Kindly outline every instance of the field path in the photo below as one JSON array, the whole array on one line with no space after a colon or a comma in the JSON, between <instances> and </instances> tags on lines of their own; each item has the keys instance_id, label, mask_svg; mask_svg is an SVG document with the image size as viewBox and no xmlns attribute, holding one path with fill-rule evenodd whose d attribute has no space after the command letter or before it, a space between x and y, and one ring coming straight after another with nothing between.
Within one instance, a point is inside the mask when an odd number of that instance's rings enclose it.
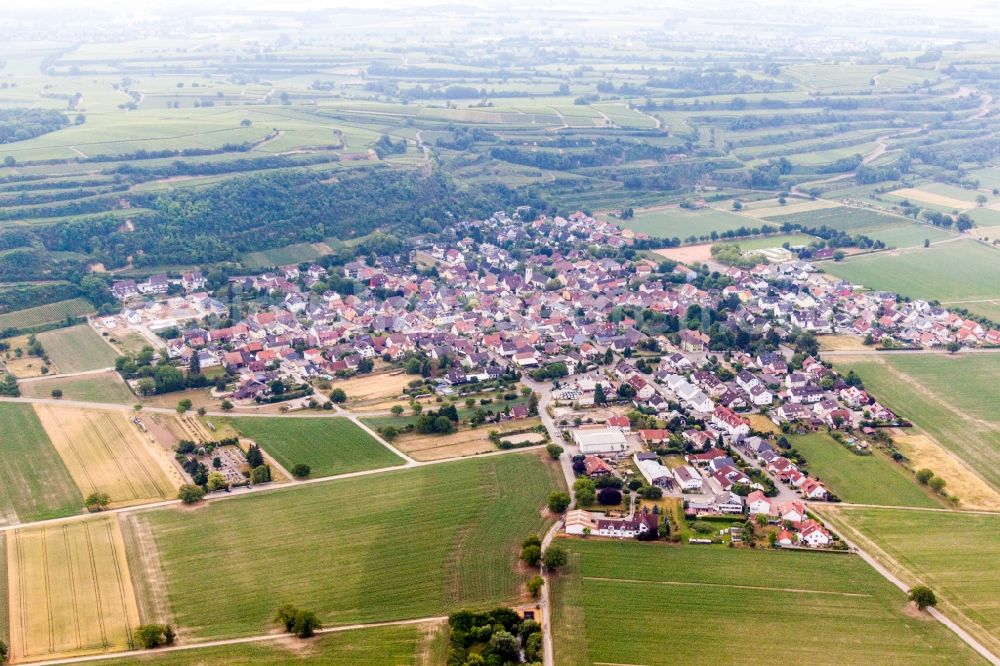
<instances>
[{"instance_id":1,"label":"field path","mask_svg":"<svg viewBox=\"0 0 1000 666\"><path fill-rule=\"evenodd\" d=\"M296 639L291 633L274 633L240 638L194 643L157 648L155 654L233 645L270 641ZM356 624L324 628L316 631L316 635L321 635L374 628L394 626L403 626L429 624L441 624L448 621L448 616L429 617L364 624ZM147 650L135 650L110 654L57 659L31 662L32 666L50 666L96 662L113 659L118 660L125 658L146 656L154 653Z\"/></svg>"},{"instance_id":2,"label":"field path","mask_svg":"<svg viewBox=\"0 0 1000 666\"><path fill-rule=\"evenodd\" d=\"M361 421L360 417L356 414L342 408L334 402L335 411L339 415L348 419L371 436L388 449L406 461L408 465L414 465L419 463L414 459L385 440L374 430Z\"/></svg>"},{"instance_id":3,"label":"field path","mask_svg":"<svg viewBox=\"0 0 1000 666\"><path fill-rule=\"evenodd\" d=\"M63 373L47 374L31 377L19 378L17 383L29 383L33 381L57 379L62 378L79 377L83 376L108 373L114 371L114 367L109 367L71 373Z\"/></svg>"}]
</instances>

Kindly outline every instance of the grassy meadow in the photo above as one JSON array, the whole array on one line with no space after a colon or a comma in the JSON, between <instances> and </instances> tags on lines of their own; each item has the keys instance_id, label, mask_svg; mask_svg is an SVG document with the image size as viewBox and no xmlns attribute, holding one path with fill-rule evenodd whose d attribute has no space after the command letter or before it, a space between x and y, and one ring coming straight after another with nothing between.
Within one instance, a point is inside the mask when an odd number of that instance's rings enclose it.
<instances>
[{"instance_id":1,"label":"grassy meadow","mask_svg":"<svg viewBox=\"0 0 1000 666\"><path fill-rule=\"evenodd\" d=\"M173 508L140 514L153 533L166 585L166 599L175 623L193 638L216 638L251 635L268 631L276 608L286 602L314 610L327 626L433 616L467 607L480 608L517 599L526 576L515 569L520 542L529 534L542 532L548 521L540 514L549 493L562 478L555 465L531 453L451 463L300 487L278 493L255 494L232 501L213 502L192 512Z\"/></svg>"},{"instance_id":2,"label":"grassy meadow","mask_svg":"<svg viewBox=\"0 0 1000 666\"><path fill-rule=\"evenodd\" d=\"M936 299L944 303L959 302L973 312L976 308L975 299L1000 299L1000 251L971 240L963 240L897 253L878 253L850 258L842 262L825 264L824 268L837 277L878 290L890 290L913 298Z\"/></svg>"},{"instance_id":3,"label":"grassy meadow","mask_svg":"<svg viewBox=\"0 0 1000 666\"><path fill-rule=\"evenodd\" d=\"M626 220L610 219L614 223L639 233L644 233L654 237L676 238L685 239L691 236L699 236L733 230L743 227L767 227L767 222L750 219L730 212L708 208L693 210L676 207L661 207L657 208L636 210L633 218Z\"/></svg>"},{"instance_id":4,"label":"grassy meadow","mask_svg":"<svg viewBox=\"0 0 1000 666\"><path fill-rule=\"evenodd\" d=\"M838 525L845 525L861 534L863 544L874 544L873 554L885 560L891 570L909 584L923 583L931 587L939 598L939 608L972 633L996 653L1000 648L1000 609L996 593L1000 585L1000 514L972 514L912 511L887 509L858 509L842 507L823 511L824 515L833 515Z\"/></svg>"},{"instance_id":5,"label":"grassy meadow","mask_svg":"<svg viewBox=\"0 0 1000 666\"><path fill-rule=\"evenodd\" d=\"M50 398L52 389L60 389L63 393L63 399L70 400L101 403L133 404L137 401L136 397L116 372L112 372L75 377L62 377L36 380L20 383L22 396L34 398Z\"/></svg>"},{"instance_id":6,"label":"grassy meadow","mask_svg":"<svg viewBox=\"0 0 1000 666\"><path fill-rule=\"evenodd\" d=\"M74 373L111 367L119 354L86 323L76 326L40 333L37 338L56 367L59 373Z\"/></svg>"},{"instance_id":7,"label":"grassy meadow","mask_svg":"<svg viewBox=\"0 0 1000 666\"><path fill-rule=\"evenodd\" d=\"M565 542L571 552L570 565L553 580L555 662L572 666L596 663L637 664L713 664L749 659L754 663L783 664L795 659L825 664L862 663L979 663L979 657L949 631L929 617L913 617L905 596L857 556L835 554L648 544L632 541L619 542L574 540ZM752 636L751 656L731 654L733 636Z\"/></svg>"},{"instance_id":8,"label":"grassy meadow","mask_svg":"<svg viewBox=\"0 0 1000 666\"><path fill-rule=\"evenodd\" d=\"M79 514L83 507L83 498L69 473L65 464L53 446L31 404L0 404L0 452L4 461L5 473L0 484L0 519L7 523L17 521L26 522Z\"/></svg>"},{"instance_id":9,"label":"grassy meadow","mask_svg":"<svg viewBox=\"0 0 1000 666\"><path fill-rule=\"evenodd\" d=\"M836 441L826 433L814 433L789 438L789 442L807 458L809 475L821 479L843 502L926 507L937 507L941 504L919 486L912 474L877 451L867 456L857 455Z\"/></svg>"},{"instance_id":10,"label":"grassy meadow","mask_svg":"<svg viewBox=\"0 0 1000 666\"><path fill-rule=\"evenodd\" d=\"M994 388L1000 377L1000 357L990 354L948 356L934 355L885 356L873 361L865 357L840 357L836 359L836 368L844 373L852 369L862 377L865 385L881 402L911 421L945 448L960 458L996 489L1000 489L1000 413L997 409L998 396Z\"/></svg>"},{"instance_id":11,"label":"grassy meadow","mask_svg":"<svg viewBox=\"0 0 1000 666\"><path fill-rule=\"evenodd\" d=\"M311 466L311 477L320 477L403 464L403 460L351 421L341 417L291 418L272 418L246 417L230 419L233 426L245 436L254 440L284 467L289 470L296 464L303 463Z\"/></svg>"}]
</instances>

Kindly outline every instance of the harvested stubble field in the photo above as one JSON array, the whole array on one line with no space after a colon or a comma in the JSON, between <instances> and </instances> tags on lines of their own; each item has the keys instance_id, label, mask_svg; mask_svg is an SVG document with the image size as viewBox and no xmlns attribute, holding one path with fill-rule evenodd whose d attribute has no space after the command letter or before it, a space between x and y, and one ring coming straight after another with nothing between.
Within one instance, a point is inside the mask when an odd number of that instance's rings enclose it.
<instances>
[{"instance_id":1,"label":"harvested stubble field","mask_svg":"<svg viewBox=\"0 0 1000 666\"><path fill-rule=\"evenodd\" d=\"M527 534L541 533L548 523L542 512L548 493L559 485L561 477L556 466L536 454L516 454L437 465L299 487L277 493L262 493L210 504L193 511L168 509L138 514L138 520L147 521L154 537L167 586L166 594L175 623L194 638L217 638L258 634L270 630L275 609L286 602L314 610L326 626L434 616L466 607L484 607L517 599L526 576L516 570L518 547Z\"/></svg>"},{"instance_id":2,"label":"harvested stubble field","mask_svg":"<svg viewBox=\"0 0 1000 666\"><path fill-rule=\"evenodd\" d=\"M721 663L719 649L736 635L753 636L753 663L785 664L799 659L822 664L865 663L980 663L978 656L948 630L929 617L915 615L902 592L883 579L861 559L851 555L651 544L628 542L567 540L571 562L552 583L556 663L574 665L602 663L630 664ZM677 618L684 618L684 626L698 626L696 641L689 632L678 629ZM726 609L727 622L717 622L720 607Z\"/></svg>"},{"instance_id":3,"label":"harvested stubble field","mask_svg":"<svg viewBox=\"0 0 1000 666\"><path fill-rule=\"evenodd\" d=\"M913 474L877 451L865 456L855 454L826 433L814 433L789 438L790 443L803 454L807 461L809 474L822 480L842 501L856 503L927 507L940 507L941 503L917 483Z\"/></svg>"},{"instance_id":4,"label":"harvested stubble field","mask_svg":"<svg viewBox=\"0 0 1000 666\"><path fill-rule=\"evenodd\" d=\"M83 499L65 465L49 439L31 404L0 404L0 453L4 462L5 474L0 485L0 523L28 522L78 514L83 509Z\"/></svg>"},{"instance_id":5,"label":"harvested stubble field","mask_svg":"<svg viewBox=\"0 0 1000 666\"><path fill-rule=\"evenodd\" d=\"M958 497L962 508L1000 511L1000 493L987 483L966 464L954 455L948 452L924 434L900 431L893 435L894 443L901 452L908 457L914 469L928 468L947 481L948 492Z\"/></svg>"},{"instance_id":6,"label":"harvested stubble field","mask_svg":"<svg viewBox=\"0 0 1000 666\"><path fill-rule=\"evenodd\" d=\"M84 497L97 490L110 495L112 508L171 498L182 481L180 475L170 463L163 449L146 438L128 419L124 412L91 410L42 404L36 404L34 409Z\"/></svg>"},{"instance_id":7,"label":"harvested stubble field","mask_svg":"<svg viewBox=\"0 0 1000 666\"><path fill-rule=\"evenodd\" d=\"M460 456L471 456L498 450L489 437L489 431L495 430L502 434L506 432L528 428L540 424L540 419L535 418L498 424L485 425L475 429L463 428L451 434L446 435L432 434L408 434L400 435L393 445L417 461L428 461Z\"/></svg>"},{"instance_id":8,"label":"harvested stubble field","mask_svg":"<svg viewBox=\"0 0 1000 666\"><path fill-rule=\"evenodd\" d=\"M861 376L867 389L883 403L918 426L917 434L925 434L963 461L996 490L1000 490L1000 396L994 388L1000 379L1000 355L989 354L949 355L886 355L871 361L871 356L835 358L838 371L847 372L852 369Z\"/></svg>"},{"instance_id":9,"label":"harvested stubble field","mask_svg":"<svg viewBox=\"0 0 1000 666\"><path fill-rule=\"evenodd\" d=\"M1000 606L997 595L1000 580L1000 514L972 514L966 513L909 511L901 509L866 509L829 506L822 509L824 517L833 516L835 525L878 558L905 582L912 585L922 583L928 585L936 592L940 609L980 640L995 653L1000 649Z\"/></svg>"},{"instance_id":10,"label":"harvested stubble field","mask_svg":"<svg viewBox=\"0 0 1000 666\"><path fill-rule=\"evenodd\" d=\"M37 337L59 373L73 373L112 367L118 355L110 345L87 324L40 333Z\"/></svg>"},{"instance_id":11,"label":"harvested stubble field","mask_svg":"<svg viewBox=\"0 0 1000 666\"><path fill-rule=\"evenodd\" d=\"M404 464L402 459L348 419L339 417L293 418L274 418L248 417L229 419L229 423L245 436L253 440L288 470L300 463L309 464L313 478Z\"/></svg>"},{"instance_id":12,"label":"harvested stubble field","mask_svg":"<svg viewBox=\"0 0 1000 666\"><path fill-rule=\"evenodd\" d=\"M131 647L132 631L140 620L130 578L121 531L115 518L105 517L51 526L18 529L7 533L7 561L11 627L11 653L14 661L32 660L125 650Z\"/></svg>"},{"instance_id":13,"label":"harvested stubble field","mask_svg":"<svg viewBox=\"0 0 1000 666\"><path fill-rule=\"evenodd\" d=\"M375 373L333 382L332 389L341 388L346 394L348 399L347 406L358 411L372 411L388 409L395 404L401 404L406 401L397 400L412 381L421 379L419 375L411 375L400 373Z\"/></svg>"}]
</instances>

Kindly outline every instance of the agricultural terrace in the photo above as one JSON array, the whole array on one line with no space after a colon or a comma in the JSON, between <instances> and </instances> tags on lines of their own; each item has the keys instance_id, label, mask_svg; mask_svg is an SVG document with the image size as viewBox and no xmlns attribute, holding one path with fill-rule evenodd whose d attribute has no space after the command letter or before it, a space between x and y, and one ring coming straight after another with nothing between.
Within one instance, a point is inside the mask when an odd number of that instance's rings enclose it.
<instances>
[{"instance_id":1,"label":"agricultural terrace","mask_svg":"<svg viewBox=\"0 0 1000 666\"><path fill-rule=\"evenodd\" d=\"M858 557L841 554L683 546L673 547L636 542L565 540L571 562L552 582L556 663L576 666L600 662L626 664L720 663L720 650L725 650L735 636L752 637L753 663L785 664L800 660L823 663L980 663L980 657L943 626L930 618L914 617L903 594ZM719 622L720 611L727 620Z\"/></svg>"},{"instance_id":2,"label":"agricultural terrace","mask_svg":"<svg viewBox=\"0 0 1000 666\"><path fill-rule=\"evenodd\" d=\"M111 372L74 377L60 377L48 379L40 379L21 383L20 388L23 396L31 398L50 398L52 390L57 389L62 391L62 397L67 400L103 403L133 404L137 398L116 372Z\"/></svg>"},{"instance_id":3,"label":"agricultural terrace","mask_svg":"<svg viewBox=\"0 0 1000 666\"><path fill-rule=\"evenodd\" d=\"M115 411L87 410L39 403L35 405L36 413L75 482L84 496L97 492L109 494L112 508L171 498L182 483L180 473L174 468L163 450L128 420L125 412Z\"/></svg>"},{"instance_id":4,"label":"agricultural terrace","mask_svg":"<svg viewBox=\"0 0 1000 666\"><path fill-rule=\"evenodd\" d=\"M1000 649L1000 605L996 602L1000 583L1000 514L945 513L886 509L860 509L830 506L823 509L823 515L832 517L848 538L859 540L860 545L887 564L894 573L909 584L925 583L936 592L941 609L961 624L995 653Z\"/></svg>"},{"instance_id":5,"label":"agricultural terrace","mask_svg":"<svg viewBox=\"0 0 1000 666\"><path fill-rule=\"evenodd\" d=\"M280 266L290 264L296 264L307 261L312 261L322 256L333 253L332 248L325 243L297 243L285 247L248 253L243 256L242 263L250 268L257 269L273 266Z\"/></svg>"},{"instance_id":6,"label":"agricultural terrace","mask_svg":"<svg viewBox=\"0 0 1000 666\"><path fill-rule=\"evenodd\" d=\"M90 302L83 298L77 298L26 309L0 314L0 330L11 328L20 329L25 329L62 321L69 317L74 318L89 314L95 311Z\"/></svg>"},{"instance_id":7,"label":"agricultural terrace","mask_svg":"<svg viewBox=\"0 0 1000 666\"><path fill-rule=\"evenodd\" d=\"M11 652L14 661L71 656L124 650L132 647L131 633L140 620L130 578L121 531L115 518L107 517L43 527L19 529L7 533L7 572L8 576Z\"/></svg>"},{"instance_id":8,"label":"agricultural terrace","mask_svg":"<svg viewBox=\"0 0 1000 666\"><path fill-rule=\"evenodd\" d=\"M970 239L892 253L876 253L849 258L842 262L825 264L823 269L854 284L862 284L872 289L893 291L909 297L940 300L945 305L951 304L960 305L975 313L978 301L1000 300L1000 251Z\"/></svg>"},{"instance_id":9,"label":"agricultural terrace","mask_svg":"<svg viewBox=\"0 0 1000 666\"><path fill-rule=\"evenodd\" d=\"M286 602L314 610L326 626L443 615L464 607L485 607L517 599L527 575L517 570L518 545L530 534L542 533L549 521L541 514L549 492L562 484L556 465L533 454L511 454L297 487L278 493L258 493L233 501L213 502L193 512L170 508L137 515L152 530L166 584L166 596L175 623L195 638L217 638L258 634L270 630L275 609Z\"/></svg>"},{"instance_id":10,"label":"agricultural terrace","mask_svg":"<svg viewBox=\"0 0 1000 666\"><path fill-rule=\"evenodd\" d=\"M636 210L632 219L623 220L616 218L605 217L606 220L639 233L644 233L654 237L686 239L692 237L708 236L713 232L720 233L741 228L768 227L768 222L746 218L730 212L710 208L694 209L687 209L676 206L664 206L652 208Z\"/></svg>"},{"instance_id":11,"label":"agricultural terrace","mask_svg":"<svg viewBox=\"0 0 1000 666\"><path fill-rule=\"evenodd\" d=\"M836 357L835 362L838 371L845 373L853 370L861 376L867 388L887 406L911 421L939 444L959 457L976 473L995 488L1000 491L1000 397L995 389L1000 377L1000 356L988 354L950 356L942 354L881 356L876 361L868 357Z\"/></svg>"},{"instance_id":12,"label":"agricultural terrace","mask_svg":"<svg viewBox=\"0 0 1000 666\"><path fill-rule=\"evenodd\" d=\"M296 418L275 418L246 417L230 419L230 423L243 435L255 441L284 467L289 470L297 464L309 464L313 478L403 464L403 460L358 426L346 418L336 417Z\"/></svg>"},{"instance_id":13,"label":"agricultural terrace","mask_svg":"<svg viewBox=\"0 0 1000 666\"><path fill-rule=\"evenodd\" d=\"M5 474L0 489L0 524L35 521L74 515L82 510L84 501L65 465L51 442L30 404L2 403L0 407L0 454L4 462Z\"/></svg>"},{"instance_id":14,"label":"agricultural terrace","mask_svg":"<svg viewBox=\"0 0 1000 666\"><path fill-rule=\"evenodd\" d=\"M58 329L38 334L37 338L59 373L73 373L113 367L115 359L118 355L112 347L86 323L68 328Z\"/></svg>"},{"instance_id":15,"label":"agricultural terrace","mask_svg":"<svg viewBox=\"0 0 1000 666\"><path fill-rule=\"evenodd\" d=\"M102 666L189 666L193 664L219 666L269 666L280 663L292 663L306 665L369 666L429 666L446 663L448 646L446 625L442 623L377 627L317 635L304 647L297 641L273 640L173 652L153 652L147 655L122 659L107 658L94 662Z\"/></svg>"},{"instance_id":16,"label":"agricultural terrace","mask_svg":"<svg viewBox=\"0 0 1000 666\"><path fill-rule=\"evenodd\" d=\"M788 438L791 444L802 453L808 462L808 471L810 475L823 481L844 502L904 506L939 507L940 503L918 485L913 474L878 451L872 451L871 455L858 455L836 441L828 433L813 433Z\"/></svg>"}]
</instances>

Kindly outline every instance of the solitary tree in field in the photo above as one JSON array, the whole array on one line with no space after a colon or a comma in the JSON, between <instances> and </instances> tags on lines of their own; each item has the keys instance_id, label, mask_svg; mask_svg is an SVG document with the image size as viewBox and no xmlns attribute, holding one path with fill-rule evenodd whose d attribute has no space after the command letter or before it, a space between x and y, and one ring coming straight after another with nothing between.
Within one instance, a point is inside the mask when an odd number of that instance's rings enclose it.
<instances>
[{"instance_id":1,"label":"solitary tree in field","mask_svg":"<svg viewBox=\"0 0 1000 666\"><path fill-rule=\"evenodd\" d=\"M404 408L402 405L397 404L392 406L390 410L393 416L398 417L402 415Z\"/></svg>"},{"instance_id":2,"label":"solitary tree in field","mask_svg":"<svg viewBox=\"0 0 1000 666\"><path fill-rule=\"evenodd\" d=\"M97 512L106 509L110 503L110 498L108 494L99 492L92 492L85 500L85 505L89 512Z\"/></svg>"},{"instance_id":3,"label":"solitary tree in field","mask_svg":"<svg viewBox=\"0 0 1000 666\"><path fill-rule=\"evenodd\" d=\"M293 466L291 470L292 475L297 478L304 478L309 476L311 472L311 467L306 464L299 463Z\"/></svg>"},{"instance_id":4,"label":"solitary tree in field","mask_svg":"<svg viewBox=\"0 0 1000 666\"><path fill-rule=\"evenodd\" d=\"M936 606L937 601L935 593L927 586L920 585L913 588L909 591L909 597L911 601L915 603L920 610L923 610L930 606Z\"/></svg>"}]
</instances>

